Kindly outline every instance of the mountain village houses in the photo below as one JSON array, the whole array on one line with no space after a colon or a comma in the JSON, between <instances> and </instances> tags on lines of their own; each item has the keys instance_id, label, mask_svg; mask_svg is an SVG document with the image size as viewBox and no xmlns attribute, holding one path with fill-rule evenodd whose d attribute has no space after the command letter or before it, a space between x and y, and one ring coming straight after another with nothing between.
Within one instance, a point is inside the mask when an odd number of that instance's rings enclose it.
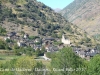
<instances>
[{"instance_id":1,"label":"mountain village houses","mask_svg":"<svg viewBox=\"0 0 100 75\"><path fill-rule=\"evenodd\" d=\"M59 40L61 39L58 39L49 37L45 37L42 39L38 38L30 40L29 37L29 35L28 34L24 34L23 36L16 35L18 34L15 32L10 32L10 34L9 32L5 38L4 36L4 40L10 39L11 40L16 41L18 46L20 47L24 47L29 46L36 50L39 49L41 50L42 48L42 46L44 46L46 51L48 52L52 52L59 51L60 48L61 50L64 46L65 45L71 46L71 42L70 39L65 39L65 37L63 34L61 40L62 44L56 45L53 44L54 41L57 40L55 41ZM100 53L98 50L94 49L83 50L78 48L73 48L73 50L76 54L82 58L90 59L90 57L94 57L93 56ZM10 47L14 45L14 43L13 42L9 42L9 45ZM48 59L46 56L46 55L43 57Z\"/></svg>"}]
</instances>

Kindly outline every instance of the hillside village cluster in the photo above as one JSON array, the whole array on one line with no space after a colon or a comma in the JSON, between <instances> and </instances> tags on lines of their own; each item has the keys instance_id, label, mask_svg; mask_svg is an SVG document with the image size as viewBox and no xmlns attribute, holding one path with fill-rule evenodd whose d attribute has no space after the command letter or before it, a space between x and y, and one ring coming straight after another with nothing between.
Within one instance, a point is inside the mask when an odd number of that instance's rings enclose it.
<instances>
[{"instance_id":1,"label":"hillside village cluster","mask_svg":"<svg viewBox=\"0 0 100 75\"><path fill-rule=\"evenodd\" d=\"M43 45L47 53L48 52L52 52L50 53L55 52L60 50L58 49L62 49L64 47L66 46L64 45L71 46L71 44L70 39L65 39L64 35L63 34L61 40L55 38L47 37L40 39L41 38L29 39L29 35L28 34L24 34L23 36L16 35L18 34L15 32L9 32L11 33L7 33L7 34L4 38L5 41L8 39L15 41L16 41L18 46L21 47L25 47L29 46L33 48L35 50L39 49L40 50L41 50ZM97 54L100 54L100 51L95 49L91 49L83 50L79 48L73 47L73 51L82 58L88 59L88 60L92 57ZM54 45L53 43L56 39L56 41L61 41L62 43L58 45ZM11 48L14 44L13 42L12 42L10 42L8 43ZM45 59L46 57L46 55L44 54Z\"/></svg>"}]
</instances>

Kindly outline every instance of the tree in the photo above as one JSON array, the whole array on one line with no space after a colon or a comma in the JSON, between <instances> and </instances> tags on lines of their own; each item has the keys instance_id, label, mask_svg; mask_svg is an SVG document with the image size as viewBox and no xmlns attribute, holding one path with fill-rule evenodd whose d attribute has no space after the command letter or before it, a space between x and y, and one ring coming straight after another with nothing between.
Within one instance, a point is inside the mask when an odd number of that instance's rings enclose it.
<instances>
[{"instance_id":1,"label":"tree","mask_svg":"<svg viewBox=\"0 0 100 75\"><path fill-rule=\"evenodd\" d=\"M24 51L26 52L23 52L23 53L27 52L26 53L26 55L31 56L34 54L35 50L29 46L27 48L26 47Z\"/></svg>"},{"instance_id":2,"label":"tree","mask_svg":"<svg viewBox=\"0 0 100 75\"><path fill-rule=\"evenodd\" d=\"M90 60L87 71L87 75L99 75L100 73L100 55L97 55L95 56Z\"/></svg>"},{"instance_id":3,"label":"tree","mask_svg":"<svg viewBox=\"0 0 100 75\"><path fill-rule=\"evenodd\" d=\"M0 63L0 67L2 70L6 70L4 71L0 71L0 75L15 75L15 72L10 70L13 68L15 68L15 65L14 67L16 60L17 59L13 59L9 61L5 61L5 63L0 62L2 63Z\"/></svg>"},{"instance_id":4,"label":"tree","mask_svg":"<svg viewBox=\"0 0 100 75\"><path fill-rule=\"evenodd\" d=\"M7 43L3 42L5 41L0 40L0 49L6 49L7 45L8 47Z\"/></svg>"},{"instance_id":5,"label":"tree","mask_svg":"<svg viewBox=\"0 0 100 75\"><path fill-rule=\"evenodd\" d=\"M41 63L43 62L37 62L35 68L36 70L36 68L41 69L45 69L45 66ZM39 73L39 71L35 71L34 74L35 75L43 75L44 73L44 71L40 71ZM47 74L46 73L46 75L47 75Z\"/></svg>"},{"instance_id":6,"label":"tree","mask_svg":"<svg viewBox=\"0 0 100 75\"><path fill-rule=\"evenodd\" d=\"M33 57L25 56L18 59L16 62L15 65L16 68L20 68L20 69L23 69L24 68L24 69L27 69L28 71L21 71L21 72L17 72L17 75L43 75L43 71L37 72L35 71L35 68L41 68L42 69L45 66L42 64L42 62L38 62L34 60ZM36 73L37 73L37 74Z\"/></svg>"},{"instance_id":7,"label":"tree","mask_svg":"<svg viewBox=\"0 0 100 75\"><path fill-rule=\"evenodd\" d=\"M42 56L44 53L39 49L38 48L35 52L35 55L38 56Z\"/></svg>"},{"instance_id":8,"label":"tree","mask_svg":"<svg viewBox=\"0 0 100 75\"><path fill-rule=\"evenodd\" d=\"M64 71L53 71L53 74L56 75L54 74L61 75L85 75L81 73L83 72L81 71L75 71L80 68L80 70L83 66L84 68L82 60L80 59L82 58L80 58L76 55L75 54L70 47L66 47L68 48L63 48L63 49L59 51L61 52L56 53L54 57L52 59L51 64L53 68L60 69L64 69ZM73 71L69 71L69 69L71 70Z\"/></svg>"},{"instance_id":9,"label":"tree","mask_svg":"<svg viewBox=\"0 0 100 75\"><path fill-rule=\"evenodd\" d=\"M15 66L16 68L23 69L23 68L28 70L29 68L29 71L25 71L17 72L18 75L30 75L33 71L34 73L34 67L36 66L36 62L33 58L28 56L25 56L20 58L16 61Z\"/></svg>"},{"instance_id":10,"label":"tree","mask_svg":"<svg viewBox=\"0 0 100 75\"><path fill-rule=\"evenodd\" d=\"M14 42L13 40L7 38L6 41L7 43Z\"/></svg>"},{"instance_id":11,"label":"tree","mask_svg":"<svg viewBox=\"0 0 100 75\"><path fill-rule=\"evenodd\" d=\"M45 67L42 63L43 62L38 62L33 59L33 57L26 56L22 56L22 57L15 59L13 59L9 61L5 61L5 63L0 62L0 70L7 70L5 71L0 71L0 75L43 75L43 71L38 71L40 72L36 71L35 72L35 68L37 68L41 69Z\"/></svg>"}]
</instances>

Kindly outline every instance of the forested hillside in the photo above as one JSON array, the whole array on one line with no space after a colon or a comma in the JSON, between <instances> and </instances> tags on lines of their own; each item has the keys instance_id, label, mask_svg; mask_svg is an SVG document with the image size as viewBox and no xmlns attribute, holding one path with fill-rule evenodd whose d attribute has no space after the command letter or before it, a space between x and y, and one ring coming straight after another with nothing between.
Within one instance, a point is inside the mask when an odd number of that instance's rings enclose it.
<instances>
[{"instance_id":1,"label":"forested hillside","mask_svg":"<svg viewBox=\"0 0 100 75\"><path fill-rule=\"evenodd\" d=\"M32 36L34 35L35 36L39 36L43 37L46 36L50 36L56 38L61 38L62 34L64 34L70 39L73 44L78 46L82 42L82 45L85 46L93 46L95 45L95 41L91 38L88 35L87 37L87 33L86 33L76 26L69 22L63 17L59 14L54 12L53 10L42 3L40 2L35 1L37 0L14 0L16 1L10 0L0 0L0 25L5 28L6 28L7 32L16 31L14 32L23 33L21 32L27 33ZM88 38L92 39L90 40L85 41ZM82 41L83 40L84 40L84 42Z\"/></svg>"}]
</instances>

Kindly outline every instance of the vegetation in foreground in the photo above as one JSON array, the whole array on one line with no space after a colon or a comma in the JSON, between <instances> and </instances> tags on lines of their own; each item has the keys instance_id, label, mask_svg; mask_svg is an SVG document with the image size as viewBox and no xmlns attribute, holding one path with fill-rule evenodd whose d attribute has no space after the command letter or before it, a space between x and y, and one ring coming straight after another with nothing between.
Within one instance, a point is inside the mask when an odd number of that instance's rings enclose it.
<instances>
[{"instance_id":1,"label":"vegetation in foreground","mask_svg":"<svg viewBox=\"0 0 100 75\"><path fill-rule=\"evenodd\" d=\"M94 57L89 61L79 58L77 55L75 55L70 47L66 47L68 48L64 48L58 52L52 55L52 59L51 62L49 61L45 61L41 60L43 61L39 60L40 61L35 60L32 56L22 56L19 58L12 59L3 63L0 61L0 75L45 75L43 74L48 75L99 75L100 71L100 66L99 68L100 62L100 55L97 55ZM49 62L50 64L49 64L45 62ZM39 70L40 68L40 72ZM47 65L49 66L46 66Z\"/></svg>"}]
</instances>

